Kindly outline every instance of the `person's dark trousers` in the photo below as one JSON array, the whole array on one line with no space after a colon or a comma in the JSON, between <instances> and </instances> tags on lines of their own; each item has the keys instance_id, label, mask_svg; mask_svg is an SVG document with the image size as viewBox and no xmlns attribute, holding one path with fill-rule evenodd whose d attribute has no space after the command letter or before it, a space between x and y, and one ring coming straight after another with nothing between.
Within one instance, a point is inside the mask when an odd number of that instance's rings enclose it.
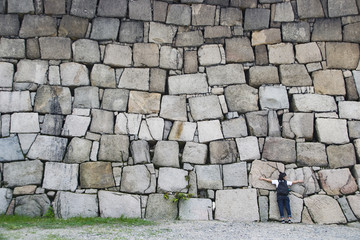
<instances>
[{"instance_id":1,"label":"person's dark trousers","mask_svg":"<svg viewBox=\"0 0 360 240\"><path fill-rule=\"evenodd\" d=\"M290 201L288 196L281 195L277 195L277 200L280 213L280 217L283 218L284 216L284 205L287 212L288 216L288 217L292 217L291 216Z\"/></svg>"}]
</instances>

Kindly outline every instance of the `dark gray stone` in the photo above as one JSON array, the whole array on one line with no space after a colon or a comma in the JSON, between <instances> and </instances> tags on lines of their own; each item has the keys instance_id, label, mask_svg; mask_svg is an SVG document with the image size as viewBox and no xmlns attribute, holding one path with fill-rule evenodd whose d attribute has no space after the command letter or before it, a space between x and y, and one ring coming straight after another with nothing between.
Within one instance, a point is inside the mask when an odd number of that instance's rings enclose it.
<instances>
[{"instance_id":1,"label":"dark gray stone","mask_svg":"<svg viewBox=\"0 0 360 240\"><path fill-rule=\"evenodd\" d=\"M256 8L257 6L257 4L258 0L230 0L230 6L233 7L238 7L242 9L251 8ZM276 0L278 1L280 0Z\"/></svg>"},{"instance_id":2,"label":"dark gray stone","mask_svg":"<svg viewBox=\"0 0 360 240\"><path fill-rule=\"evenodd\" d=\"M348 121L347 123L349 132L349 136L351 139L355 139L360 138L360 121Z\"/></svg>"},{"instance_id":3,"label":"dark gray stone","mask_svg":"<svg viewBox=\"0 0 360 240\"><path fill-rule=\"evenodd\" d=\"M62 127L63 125L63 121L64 117L61 115L56 115L46 114L43 122L41 125L41 134L49 135L53 135L57 136L61 134Z\"/></svg>"},{"instance_id":4,"label":"dark gray stone","mask_svg":"<svg viewBox=\"0 0 360 240\"><path fill-rule=\"evenodd\" d=\"M40 49L40 47L39 42L37 38L31 38L26 40L26 54L27 58L32 59L37 59L41 58Z\"/></svg>"},{"instance_id":5,"label":"dark gray stone","mask_svg":"<svg viewBox=\"0 0 360 240\"><path fill-rule=\"evenodd\" d=\"M353 77L347 77L349 78L345 78L346 94L346 100L351 101L355 101L359 99L359 95L357 91L355 82Z\"/></svg>"},{"instance_id":6,"label":"dark gray stone","mask_svg":"<svg viewBox=\"0 0 360 240\"><path fill-rule=\"evenodd\" d=\"M73 56L73 61L78 62L92 64L100 62L100 51L99 46L97 41L86 39L79 39L72 44Z\"/></svg>"},{"instance_id":7,"label":"dark gray stone","mask_svg":"<svg viewBox=\"0 0 360 240\"><path fill-rule=\"evenodd\" d=\"M229 140L231 141L216 141L210 142L209 146L210 158L210 163L213 164L223 164L232 163L236 162L237 156L238 158L238 153L236 144L234 140Z\"/></svg>"},{"instance_id":8,"label":"dark gray stone","mask_svg":"<svg viewBox=\"0 0 360 240\"><path fill-rule=\"evenodd\" d=\"M329 17L338 17L350 15L355 15L359 13L357 8L356 1L357 0L328 0L328 5Z\"/></svg>"},{"instance_id":9,"label":"dark gray stone","mask_svg":"<svg viewBox=\"0 0 360 240\"><path fill-rule=\"evenodd\" d=\"M120 20L116 18L110 18L98 17L94 19L93 20L92 25L92 29L90 37L91 39L100 40L116 40L117 38L120 24Z\"/></svg>"},{"instance_id":10,"label":"dark gray stone","mask_svg":"<svg viewBox=\"0 0 360 240\"><path fill-rule=\"evenodd\" d=\"M220 25L229 26L242 25L243 17L242 12L240 9L236 8L222 8L221 10L220 21Z\"/></svg>"},{"instance_id":11,"label":"dark gray stone","mask_svg":"<svg viewBox=\"0 0 360 240\"><path fill-rule=\"evenodd\" d=\"M97 4L97 0L72 0L71 9L71 15L77 16L85 18L93 18L95 15Z\"/></svg>"},{"instance_id":12,"label":"dark gray stone","mask_svg":"<svg viewBox=\"0 0 360 240\"><path fill-rule=\"evenodd\" d=\"M0 40L0 57L7 58L15 58L17 59L21 58L25 58L25 40L23 39L10 39L2 37Z\"/></svg>"},{"instance_id":13,"label":"dark gray stone","mask_svg":"<svg viewBox=\"0 0 360 240\"><path fill-rule=\"evenodd\" d=\"M319 19L314 23L314 27L311 40L314 41L342 41L342 29L341 20L339 19Z\"/></svg>"},{"instance_id":14,"label":"dark gray stone","mask_svg":"<svg viewBox=\"0 0 360 240\"><path fill-rule=\"evenodd\" d=\"M115 111L126 112L128 103L129 91L130 90L122 89L105 89L102 100L102 106L101 104L102 109L113 111Z\"/></svg>"},{"instance_id":15,"label":"dark gray stone","mask_svg":"<svg viewBox=\"0 0 360 240\"><path fill-rule=\"evenodd\" d=\"M160 1L155 1L153 4L153 21L165 22L166 20L167 11L168 7L168 3Z\"/></svg>"},{"instance_id":16,"label":"dark gray stone","mask_svg":"<svg viewBox=\"0 0 360 240\"><path fill-rule=\"evenodd\" d=\"M229 6L229 0L205 0L206 5L207 4L210 4L223 6L227 7L225 6Z\"/></svg>"},{"instance_id":17,"label":"dark gray stone","mask_svg":"<svg viewBox=\"0 0 360 240\"><path fill-rule=\"evenodd\" d=\"M89 20L84 18L74 16L66 15L64 16L63 16L60 22L59 30L58 31L58 36L61 37L70 37L71 39L75 39L84 38L86 34L89 22Z\"/></svg>"},{"instance_id":18,"label":"dark gray stone","mask_svg":"<svg viewBox=\"0 0 360 240\"><path fill-rule=\"evenodd\" d=\"M147 219L160 220L175 220L177 216L178 212L178 206L171 201L175 198L171 195L170 194L169 199L165 199L163 194L150 194L147 202L146 209L146 213L145 218Z\"/></svg>"},{"instance_id":19,"label":"dark gray stone","mask_svg":"<svg viewBox=\"0 0 360 240\"><path fill-rule=\"evenodd\" d=\"M45 14L54 15L61 15L66 13L66 0L44 0L44 4Z\"/></svg>"},{"instance_id":20,"label":"dark gray stone","mask_svg":"<svg viewBox=\"0 0 360 240\"><path fill-rule=\"evenodd\" d=\"M32 161L24 161L9 163L4 163L3 174L3 179L5 183L6 181L5 187L13 187L29 185L33 184L36 185L41 185L43 177L43 171L44 167L42 162L39 160Z\"/></svg>"},{"instance_id":21,"label":"dark gray stone","mask_svg":"<svg viewBox=\"0 0 360 240\"><path fill-rule=\"evenodd\" d=\"M62 60L66 60L71 58L71 39L69 38L57 37L43 37L39 39L41 55L42 60L43 59Z\"/></svg>"},{"instance_id":22,"label":"dark gray stone","mask_svg":"<svg viewBox=\"0 0 360 240\"><path fill-rule=\"evenodd\" d=\"M15 135L14 137L4 138L0 138L0 162L4 162L20 160L24 160L24 156L21 150L20 144L18 139Z\"/></svg>"},{"instance_id":23,"label":"dark gray stone","mask_svg":"<svg viewBox=\"0 0 360 240\"><path fill-rule=\"evenodd\" d=\"M20 26L20 22L18 16L19 15L11 14L0 14L0 36L14 36L18 35L19 30Z\"/></svg>"},{"instance_id":24,"label":"dark gray stone","mask_svg":"<svg viewBox=\"0 0 360 240\"><path fill-rule=\"evenodd\" d=\"M50 201L46 194L39 194L41 195L36 195L20 196L16 198L15 209L15 215L23 215L31 217L40 217L44 215L46 213L50 206Z\"/></svg>"},{"instance_id":25,"label":"dark gray stone","mask_svg":"<svg viewBox=\"0 0 360 240\"><path fill-rule=\"evenodd\" d=\"M146 21L152 21L152 9L150 0L139 0L135 1L129 1L129 17L130 19Z\"/></svg>"},{"instance_id":26,"label":"dark gray stone","mask_svg":"<svg viewBox=\"0 0 360 240\"><path fill-rule=\"evenodd\" d=\"M191 8L189 5L181 4L170 4L168 8L168 13L166 21L167 24L172 24L186 26L190 25L191 21Z\"/></svg>"},{"instance_id":27,"label":"dark gray stone","mask_svg":"<svg viewBox=\"0 0 360 240\"><path fill-rule=\"evenodd\" d=\"M127 11L128 0L100 0L99 3L97 10L97 14L98 16L109 17L117 17L119 18L126 17Z\"/></svg>"},{"instance_id":28,"label":"dark gray stone","mask_svg":"<svg viewBox=\"0 0 360 240\"><path fill-rule=\"evenodd\" d=\"M144 140L139 140L135 141L132 141L130 147L131 152L134 162L134 164L140 164L149 163L150 161L150 151L148 142Z\"/></svg>"},{"instance_id":29,"label":"dark gray stone","mask_svg":"<svg viewBox=\"0 0 360 240\"><path fill-rule=\"evenodd\" d=\"M97 87L87 86L85 87L79 87L75 89L74 96L75 98L74 103L74 107L77 108L98 108L100 107L99 94L99 88Z\"/></svg>"},{"instance_id":30,"label":"dark gray stone","mask_svg":"<svg viewBox=\"0 0 360 240\"><path fill-rule=\"evenodd\" d=\"M271 10L267 9L251 8L253 9L246 9L245 11L244 30L259 30L264 29L269 27L270 15L270 11Z\"/></svg>"},{"instance_id":31,"label":"dark gray stone","mask_svg":"<svg viewBox=\"0 0 360 240\"><path fill-rule=\"evenodd\" d=\"M259 45L255 47L255 61L256 65L268 65L269 63L268 54L266 45Z\"/></svg>"},{"instance_id":32,"label":"dark gray stone","mask_svg":"<svg viewBox=\"0 0 360 240\"><path fill-rule=\"evenodd\" d=\"M295 163L296 159L296 149L295 142L294 140L277 137L267 137L264 146L262 157L270 161L273 161L287 163Z\"/></svg>"},{"instance_id":33,"label":"dark gray stone","mask_svg":"<svg viewBox=\"0 0 360 240\"><path fill-rule=\"evenodd\" d=\"M358 23L349 24L344 26L344 41L351 42L360 43L360 22L356 22Z\"/></svg>"},{"instance_id":34,"label":"dark gray stone","mask_svg":"<svg viewBox=\"0 0 360 240\"><path fill-rule=\"evenodd\" d=\"M38 88L37 93L35 99L35 105L34 110L40 113L61 114L71 114L71 96L70 89L65 87L53 86L43 85Z\"/></svg>"},{"instance_id":35,"label":"dark gray stone","mask_svg":"<svg viewBox=\"0 0 360 240\"><path fill-rule=\"evenodd\" d=\"M22 14L30 13L34 13L35 9L34 10L34 5L33 0L7 0L8 12L9 13L24 13Z\"/></svg>"},{"instance_id":36,"label":"dark gray stone","mask_svg":"<svg viewBox=\"0 0 360 240\"><path fill-rule=\"evenodd\" d=\"M202 45L204 42L204 40L203 35L201 31L190 31L188 32L179 32L177 35L175 44L177 47L198 46Z\"/></svg>"},{"instance_id":37,"label":"dark gray stone","mask_svg":"<svg viewBox=\"0 0 360 240\"><path fill-rule=\"evenodd\" d=\"M129 22L121 22L120 28L119 39L120 42L130 43L134 43L143 42L144 36L144 23L139 21L140 22L131 21L127 21Z\"/></svg>"},{"instance_id":38,"label":"dark gray stone","mask_svg":"<svg viewBox=\"0 0 360 240\"><path fill-rule=\"evenodd\" d=\"M339 145L331 145L327 147L327 151L329 166L331 168L342 168L355 166L356 162L355 152L354 145L350 143L349 144Z\"/></svg>"},{"instance_id":39,"label":"dark gray stone","mask_svg":"<svg viewBox=\"0 0 360 240\"><path fill-rule=\"evenodd\" d=\"M210 26L214 25L216 8L215 6L200 4L193 4L192 7L192 25L199 26Z\"/></svg>"},{"instance_id":40,"label":"dark gray stone","mask_svg":"<svg viewBox=\"0 0 360 240\"><path fill-rule=\"evenodd\" d=\"M297 9L299 18L303 19L304 18L320 18L324 17L324 14L321 2L319 1L321 0L297 0Z\"/></svg>"},{"instance_id":41,"label":"dark gray stone","mask_svg":"<svg viewBox=\"0 0 360 240\"><path fill-rule=\"evenodd\" d=\"M283 23L282 26L282 31L283 41L288 42L309 42L310 40L310 26L308 22L301 22L297 23Z\"/></svg>"}]
</instances>

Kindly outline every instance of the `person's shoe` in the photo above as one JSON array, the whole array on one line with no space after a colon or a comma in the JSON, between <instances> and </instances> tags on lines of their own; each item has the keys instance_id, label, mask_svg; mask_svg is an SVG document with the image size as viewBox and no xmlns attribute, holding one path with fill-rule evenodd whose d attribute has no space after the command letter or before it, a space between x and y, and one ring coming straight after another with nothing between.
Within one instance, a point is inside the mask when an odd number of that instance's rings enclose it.
<instances>
[{"instance_id":1,"label":"person's shoe","mask_svg":"<svg viewBox=\"0 0 360 240\"><path fill-rule=\"evenodd\" d=\"M287 222L289 224L293 223L292 222L291 219L288 219Z\"/></svg>"},{"instance_id":2,"label":"person's shoe","mask_svg":"<svg viewBox=\"0 0 360 240\"><path fill-rule=\"evenodd\" d=\"M285 220L283 218L281 221L282 224L285 224Z\"/></svg>"}]
</instances>

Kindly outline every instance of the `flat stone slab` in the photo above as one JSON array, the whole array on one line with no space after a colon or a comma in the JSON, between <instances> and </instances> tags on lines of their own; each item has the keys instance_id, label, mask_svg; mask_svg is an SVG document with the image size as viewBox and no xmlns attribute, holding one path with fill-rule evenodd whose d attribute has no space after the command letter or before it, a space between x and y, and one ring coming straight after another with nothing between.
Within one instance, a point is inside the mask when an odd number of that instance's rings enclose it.
<instances>
[{"instance_id":1,"label":"flat stone slab","mask_svg":"<svg viewBox=\"0 0 360 240\"><path fill-rule=\"evenodd\" d=\"M350 195L352 196L347 196L347 200L351 208L351 209L357 218L359 218L360 214L359 208L360 204L360 199L359 195Z\"/></svg>"},{"instance_id":2,"label":"flat stone slab","mask_svg":"<svg viewBox=\"0 0 360 240\"><path fill-rule=\"evenodd\" d=\"M71 136L75 137L76 136L78 137L85 136L85 135L90 124L91 119L90 117L73 115L67 115L65 121L61 135L64 136Z\"/></svg>"},{"instance_id":3,"label":"flat stone slab","mask_svg":"<svg viewBox=\"0 0 360 240\"><path fill-rule=\"evenodd\" d=\"M246 161L247 160L251 160L260 159L260 153L258 141L257 137L253 136L249 136L249 137L238 138L234 139L236 140L236 143L239 153L240 160Z\"/></svg>"},{"instance_id":4,"label":"flat stone slab","mask_svg":"<svg viewBox=\"0 0 360 240\"><path fill-rule=\"evenodd\" d=\"M183 153L182 160L183 163L203 164L205 164L207 158L208 146L205 144L190 142L186 142Z\"/></svg>"},{"instance_id":5,"label":"flat stone slab","mask_svg":"<svg viewBox=\"0 0 360 240\"><path fill-rule=\"evenodd\" d=\"M41 59L56 60L67 60L71 59L72 54L71 53L71 40L70 38L60 37L40 37L39 40L40 47Z\"/></svg>"},{"instance_id":6,"label":"flat stone slab","mask_svg":"<svg viewBox=\"0 0 360 240\"><path fill-rule=\"evenodd\" d=\"M122 217L135 218L141 218L141 203L140 196L115 192L103 191L102 190L98 192L99 204L100 217L111 218L118 218ZM113 204L116 202L118 204Z\"/></svg>"},{"instance_id":7,"label":"flat stone slab","mask_svg":"<svg viewBox=\"0 0 360 240\"><path fill-rule=\"evenodd\" d=\"M207 67L206 70L208 78L209 85L212 86L216 85L220 85L224 86L232 84L241 84L246 82L245 79L245 75L243 67L241 64L228 64L224 65L221 65L217 66Z\"/></svg>"},{"instance_id":8,"label":"flat stone slab","mask_svg":"<svg viewBox=\"0 0 360 240\"><path fill-rule=\"evenodd\" d=\"M286 113L283 115L282 124L282 136L286 138L304 138L309 140L313 139L314 125L314 114L312 113Z\"/></svg>"},{"instance_id":9,"label":"flat stone slab","mask_svg":"<svg viewBox=\"0 0 360 240\"><path fill-rule=\"evenodd\" d=\"M325 95L315 94L294 94L292 100L291 105L295 112L336 112L337 110L337 105L335 101L334 97Z\"/></svg>"},{"instance_id":10,"label":"flat stone slab","mask_svg":"<svg viewBox=\"0 0 360 240\"><path fill-rule=\"evenodd\" d=\"M21 112L25 112L32 111L31 101L30 96L30 92L28 91L16 91L12 92L8 91L1 91L0 94L0 103L1 101L0 108L0 112L2 113Z\"/></svg>"},{"instance_id":11,"label":"flat stone slab","mask_svg":"<svg viewBox=\"0 0 360 240\"><path fill-rule=\"evenodd\" d=\"M42 162L39 160L32 161L25 161L9 163L4 163L3 174L3 180L8 183L4 187L12 187L28 185L33 184L37 185L41 185L43 177L43 171L44 167Z\"/></svg>"},{"instance_id":12,"label":"flat stone slab","mask_svg":"<svg viewBox=\"0 0 360 240\"><path fill-rule=\"evenodd\" d=\"M324 17L324 14L321 2L320 0L308 0L310 1L304 0L300 0L297 2L297 6L298 14L301 19L312 18L319 18Z\"/></svg>"},{"instance_id":13,"label":"flat stone slab","mask_svg":"<svg viewBox=\"0 0 360 240\"><path fill-rule=\"evenodd\" d=\"M149 68L126 68L120 78L120 81L118 87L121 88L132 89L137 90L148 91L149 89L149 82L150 72Z\"/></svg>"},{"instance_id":14,"label":"flat stone slab","mask_svg":"<svg viewBox=\"0 0 360 240\"><path fill-rule=\"evenodd\" d=\"M285 86L277 85L273 85L275 86L260 86L259 91L259 98L261 109L288 109L289 107L289 103L287 91Z\"/></svg>"},{"instance_id":15,"label":"flat stone slab","mask_svg":"<svg viewBox=\"0 0 360 240\"><path fill-rule=\"evenodd\" d=\"M306 143L297 143L297 164L303 166L311 166L326 167L328 164L326 151L325 144L319 143L312 143L308 142Z\"/></svg>"},{"instance_id":16,"label":"flat stone slab","mask_svg":"<svg viewBox=\"0 0 360 240\"><path fill-rule=\"evenodd\" d=\"M226 138L234 138L243 137L248 135L248 132L245 118L244 116L240 116L240 117L223 121L222 122L222 131L225 139Z\"/></svg>"},{"instance_id":17,"label":"flat stone slab","mask_svg":"<svg viewBox=\"0 0 360 240\"><path fill-rule=\"evenodd\" d=\"M162 97L160 113L160 117L171 120L183 121L187 121L186 101L186 97L184 96L178 96L166 95Z\"/></svg>"},{"instance_id":18,"label":"flat stone slab","mask_svg":"<svg viewBox=\"0 0 360 240\"><path fill-rule=\"evenodd\" d=\"M13 83L14 69L14 65L10 63L5 62L1 62L0 65L0 87L9 88L11 88Z\"/></svg>"},{"instance_id":19,"label":"flat stone slab","mask_svg":"<svg viewBox=\"0 0 360 240\"><path fill-rule=\"evenodd\" d=\"M73 58L75 62L79 62L88 64L92 64L100 62L100 54L98 42L92 40L86 39L80 39L72 43Z\"/></svg>"},{"instance_id":20,"label":"flat stone slab","mask_svg":"<svg viewBox=\"0 0 360 240\"><path fill-rule=\"evenodd\" d=\"M280 65L280 66L279 70L281 83L285 86L311 86L312 84L312 80L306 69L305 65L297 64L292 64L288 65Z\"/></svg>"},{"instance_id":21,"label":"flat stone slab","mask_svg":"<svg viewBox=\"0 0 360 240\"><path fill-rule=\"evenodd\" d=\"M308 22L302 21L300 22L296 22L282 23L282 31L283 41L288 42L295 42L302 43L309 42L311 33L310 32L310 25Z\"/></svg>"},{"instance_id":22,"label":"flat stone slab","mask_svg":"<svg viewBox=\"0 0 360 240\"><path fill-rule=\"evenodd\" d=\"M333 95L344 95L346 94L345 83L342 72L341 70L325 70L321 71L317 71L313 73L312 73L314 89L316 94Z\"/></svg>"},{"instance_id":23,"label":"flat stone slab","mask_svg":"<svg viewBox=\"0 0 360 240\"><path fill-rule=\"evenodd\" d=\"M263 153L262 157L268 160L273 161L278 161L286 163L294 163L296 160L296 152L295 141L293 140L283 138L275 137L267 137L264 146Z\"/></svg>"},{"instance_id":24,"label":"flat stone slab","mask_svg":"<svg viewBox=\"0 0 360 240\"><path fill-rule=\"evenodd\" d=\"M23 59L18 62L17 66L17 70L14 77L14 81L17 82L31 82L39 84L46 84L47 82L48 62L49 61L41 60L29 60Z\"/></svg>"},{"instance_id":25,"label":"flat stone slab","mask_svg":"<svg viewBox=\"0 0 360 240\"><path fill-rule=\"evenodd\" d=\"M274 66L255 66L250 68L249 73L249 85L253 87L257 88L264 84L279 84L280 82L279 77L278 68Z\"/></svg>"},{"instance_id":26,"label":"flat stone slab","mask_svg":"<svg viewBox=\"0 0 360 240\"><path fill-rule=\"evenodd\" d=\"M360 49L359 44L352 43L338 42L327 42L326 45L327 67L330 68L356 69L358 65L360 56Z\"/></svg>"},{"instance_id":27,"label":"flat stone slab","mask_svg":"<svg viewBox=\"0 0 360 240\"><path fill-rule=\"evenodd\" d=\"M65 154L67 144L68 140L67 138L63 138L51 136L38 135L30 149L28 153L27 157L31 159L38 159L43 160L54 161L58 162L62 161Z\"/></svg>"},{"instance_id":28,"label":"flat stone slab","mask_svg":"<svg viewBox=\"0 0 360 240\"><path fill-rule=\"evenodd\" d=\"M210 120L208 121L201 121L197 122L198 125L199 141L201 143L209 142L215 140L223 139L223 135L221 129L221 125L219 120Z\"/></svg>"},{"instance_id":29,"label":"flat stone slab","mask_svg":"<svg viewBox=\"0 0 360 240\"><path fill-rule=\"evenodd\" d=\"M246 163L247 162L242 162L238 163L235 163L223 165L223 171L224 187L243 187L248 186L247 168Z\"/></svg>"},{"instance_id":30,"label":"flat stone slab","mask_svg":"<svg viewBox=\"0 0 360 240\"><path fill-rule=\"evenodd\" d=\"M90 83L88 70L86 66L82 64L73 62L69 62L67 63L62 63L60 66L60 72L63 86L78 86L89 85L89 82Z\"/></svg>"},{"instance_id":31,"label":"flat stone slab","mask_svg":"<svg viewBox=\"0 0 360 240\"><path fill-rule=\"evenodd\" d=\"M340 101L338 105L339 107L339 114L340 118L351 119L356 120L360 120L360 115L359 110L360 112L360 106L359 102L353 101Z\"/></svg>"},{"instance_id":32,"label":"flat stone slab","mask_svg":"<svg viewBox=\"0 0 360 240\"><path fill-rule=\"evenodd\" d=\"M12 199L13 193L13 191L11 189L7 188L0 188L0 214L5 214L9 206Z\"/></svg>"},{"instance_id":33,"label":"flat stone slab","mask_svg":"<svg viewBox=\"0 0 360 240\"><path fill-rule=\"evenodd\" d=\"M180 201L179 204L179 218L182 220L191 220L200 221L213 220L212 207L212 203L211 199L194 198L190 198L190 199L184 201Z\"/></svg>"},{"instance_id":34,"label":"flat stone slab","mask_svg":"<svg viewBox=\"0 0 360 240\"><path fill-rule=\"evenodd\" d=\"M73 137L75 138L72 138L67 148L67 151L64 160L65 163L80 163L85 162L90 160L90 154L93 143L90 140L77 137Z\"/></svg>"},{"instance_id":35,"label":"flat stone slab","mask_svg":"<svg viewBox=\"0 0 360 240\"><path fill-rule=\"evenodd\" d=\"M207 93L208 91L208 84L206 80L206 75L204 74L199 73L195 74L187 74L176 76L169 76L168 81L169 94L173 95L186 94Z\"/></svg>"},{"instance_id":36,"label":"flat stone slab","mask_svg":"<svg viewBox=\"0 0 360 240\"><path fill-rule=\"evenodd\" d=\"M160 167L170 167L179 168L179 155L178 157L179 151L179 146L178 142L174 141L158 141L155 147L154 153L153 160L154 165Z\"/></svg>"},{"instance_id":37,"label":"flat stone slab","mask_svg":"<svg viewBox=\"0 0 360 240\"><path fill-rule=\"evenodd\" d=\"M160 109L160 106L161 94L157 93L152 93L137 91L130 91L128 103L128 111L129 113L150 114L155 114L159 113Z\"/></svg>"},{"instance_id":38,"label":"flat stone slab","mask_svg":"<svg viewBox=\"0 0 360 240\"><path fill-rule=\"evenodd\" d=\"M192 117L195 121L203 120L218 119L223 117L223 115L220 104L219 99L216 95L207 95L209 96L194 97L189 99L190 112Z\"/></svg>"},{"instance_id":39,"label":"flat stone slab","mask_svg":"<svg viewBox=\"0 0 360 240\"><path fill-rule=\"evenodd\" d=\"M347 143L349 144L339 145L331 145L327 147L327 151L329 166L331 168L342 168L349 167L349 168L353 167L356 163L355 149L353 144L351 143Z\"/></svg>"},{"instance_id":40,"label":"flat stone slab","mask_svg":"<svg viewBox=\"0 0 360 240\"><path fill-rule=\"evenodd\" d=\"M128 46L124 46L113 44L108 44L105 49L104 64L106 64L115 67L130 67L132 63L132 51L130 47Z\"/></svg>"},{"instance_id":41,"label":"flat stone slab","mask_svg":"<svg viewBox=\"0 0 360 240\"><path fill-rule=\"evenodd\" d=\"M209 146L210 158L210 164L224 164L236 162L236 160L238 156L238 152L237 150L235 141L231 140L223 140L219 141L216 141L210 142Z\"/></svg>"},{"instance_id":42,"label":"flat stone slab","mask_svg":"<svg viewBox=\"0 0 360 240\"><path fill-rule=\"evenodd\" d=\"M339 1L333 0L329 0L328 3L329 17L338 17L350 15L355 15L359 13L357 8L356 5L356 1L354 0L337 0Z\"/></svg>"},{"instance_id":43,"label":"flat stone slab","mask_svg":"<svg viewBox=\"0 0 360 240\"><path fill-rule=\"evenodd\" d=\"M269 26L270 16L270 10L268 9L253 8L249 8L245 10L244 30L259 30L270 27Z\"/></svg>"},{"instance_id":44,"label":"flat stone slab","mask_svg":"<svg viewBox=\"0 0 360 240\"><path fill-rule=\"evenodd\" d=\"M175 198L171 195L169 195L169 199L165 199L163 194L150 194L147 202L145 218L147 219L158 220L174 220L177 218L178 212L178 205L171 201Z\"/></svg>"},{"instance_id":45,"label":"flat stone slab","mask_svg":"<svg viewBox=\"0 0 360 240\"><path fill-rule=\"evenodd\" d=\"M45 165L44 178L42 188L52 190L75 191L78 185L78 174L79 164L70 164L50 162L47 162Z\"/></svg>"},{"instance_id":46,"label":"flat stone slab","mask_svg":"<svg viewBox=\"0 0 360 240\"><path fill-rule=\"evenodd\" d=\"M2 37L0 41L0 57L7 58L14 58L18 59L25 58L25 40L23 39L10 39Z\"/></svg>"},{"instance_id":47,"label":"flat stone slab","mask_svg":"<svg viewBox=\"0 0 360 240\"><path fill-rule=\"evenodd\" d=\"M19 36L22 38L40 37L47 36L54 36L58 33L57 32L56 18L50 16L28 15L29 14L25 15L19 32Z\"/></svg>"},{"instance_id":48,"label":"flat stone slab","mask_svg":"<svg viewBox=\"0 0 360 240\"><path fill-rule=\"evenodd\" d=\"M20 144L18 137L14 136L15 137L1 138L0 139L0 162L7 162L11 161L24 160L24 156L21 149Z\"/></svg>"},{"instance_id":49,"label":"flat stone slab","mask_svg":"<svg viewBox=\"0 0 360 240\"><path fill-rule=\"evenodd\" d=\"M335 119L317 118L315 121L315 128L317 133L318 139L321 142L329 144L344 144L349 142L349 139L347 129L347 123L345 119Z\"/></svg>"},{"instance_id":50,"label":"flat stone slab","mask_svg":"<svg viewBox=\"0 0 360 240\"><path fill-rule=\"evenodd\" d=\"M189 122L175 121L171 128L169 136L168 135L168 140L181 141L193 141L194 139L196 128L197 126L195 122Z\"/></svg>"},{"instance_id":51,"label":"flat stone slab","mask_svg":"<svg viewBox=\"0 0 360 240\"><path fill-rule=\"evenodd\" d=\"M248 86L250 85L244 84L240 84L242 85L232 85L225 88L225 92L224 93L227 104L229 111L243 113L251 111L255 111L259 109L258 106L258 89Z\"/></svg>"},{"instance_id":52,"label":"flat stone slab","mask_svg":"<svg viewBox=\"0 0 360 240\"><path fill-rule=\"evenodd\" d=\"M100 147L99 154L98 156L99 160L110 161L116 162L127 161L129 156L129 137L126 135L107 135L105 134L101 136L100 143Z\"/></svg>"},{"instance_id":53,"label":"flat stone slab","mask_svg":"<svg viewBox=\"0 0 360 240\"><path fill-rule=\"evenodd\" d=\"M113 111L125 112L127 108L128 102L129 91L125 89L105 89L101 105L102 109Z\"/></svg>"}]
</instances>

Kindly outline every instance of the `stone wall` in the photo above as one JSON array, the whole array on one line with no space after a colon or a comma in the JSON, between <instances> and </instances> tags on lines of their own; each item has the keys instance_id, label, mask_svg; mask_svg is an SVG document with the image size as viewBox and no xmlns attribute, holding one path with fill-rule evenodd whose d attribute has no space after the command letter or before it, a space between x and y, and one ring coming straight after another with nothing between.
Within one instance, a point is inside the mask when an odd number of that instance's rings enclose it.
<instances>
[{"instance_id":1,"label":"stone wall","mask_svg":"<svg viewBox=\"0 0 360 240\"><path fill-rule=\"evenodd\" d=\"M0 213L42 216L53 205L57 217L66 218L75 216L134 217L153 219L166 219L264 221L279 219L274 185L258 180L260 176L276 179L280 171L286 171L290 180L303 179L305 183L292 186L291 199L294 222L329 224L353 222L360 220L360 101L360 71L359 58L360 28L360 0L354 0L124 0L0 0L0 205ZM194 198L173 203L176 193L192 194Z\"/></svg>"}]
</instances>

